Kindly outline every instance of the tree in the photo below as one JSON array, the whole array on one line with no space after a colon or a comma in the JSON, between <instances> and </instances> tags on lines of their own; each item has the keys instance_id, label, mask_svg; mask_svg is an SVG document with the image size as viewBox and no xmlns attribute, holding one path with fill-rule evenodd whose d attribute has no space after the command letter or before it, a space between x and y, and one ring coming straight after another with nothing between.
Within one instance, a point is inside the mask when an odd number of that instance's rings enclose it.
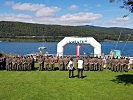
<instances>
[{"instance_id":1,"label":"tree","mask_svg":"<svg viewBox=\"0 0 133 100\"><path fill-rule=\"evenodd\" d=\"M123 5L119 7L122 8L129 10L129 11L130 12L122 17L126 17L131 13L133 13L133 0L110 0L110 2L122 1L123 3Z\"/></svg>"}]
</instances>

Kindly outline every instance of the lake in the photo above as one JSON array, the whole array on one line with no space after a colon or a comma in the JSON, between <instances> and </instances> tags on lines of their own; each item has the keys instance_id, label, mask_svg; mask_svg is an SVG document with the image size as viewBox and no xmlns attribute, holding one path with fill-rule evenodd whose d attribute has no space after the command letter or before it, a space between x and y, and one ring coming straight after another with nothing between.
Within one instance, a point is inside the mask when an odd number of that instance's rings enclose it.
<instances>
[{"instance_id":1,"label":"lake","mask_svg":"<svg viewBox=\"0 0 133 100\"><path fill-rule=\"evenodd\" d=\"M57 50L56 51L57 47L57 42L0 42L0 52L9 53L17 54L22 55L28 54L35 53L39 52L38 47L43 46L47 47L43 51L43 53L49 52L47 53L52 54L56 54ZM133 56L133 42L117 42L119 43L115 42L101 42L102 48L102 53L107 54L109 54L110 50L114 50L115 49L120 50L122 51L122 55L125 56ZM64 54L67 55L75 55L76 53L76 44L67 44L64 48ZM93 47L92 47L89 45L82 45L84 44L81 45L80 54L83 55L84 53L84 51L87 55L91 55L89 54L93 53Z\"/></svg>"}]
</instances>

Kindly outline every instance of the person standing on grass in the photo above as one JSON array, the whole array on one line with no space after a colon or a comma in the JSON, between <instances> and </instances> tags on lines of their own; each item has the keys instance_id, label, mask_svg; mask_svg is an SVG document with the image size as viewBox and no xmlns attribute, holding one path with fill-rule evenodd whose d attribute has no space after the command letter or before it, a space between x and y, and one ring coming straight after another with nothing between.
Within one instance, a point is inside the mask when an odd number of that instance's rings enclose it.
<instances>
[{"instance_id":1,"label":"person standing on grass","mask_svg":"<svg viewBox=\"0 0 133 100\"><path fill-rule=\"evenodd\" d=\"M82 78L83 76L83 61L81 57L80 60L79 58L77 64L78 62L78 78Z\"/></svg>"},{"instance_id":2,"label":"person standing on grass","mask_svg":"<svg viewBox=\"0 0 133 100\"><path fill-rule=\"evenodd\" d=\"M70 60L67 66L67 67L69 74L69 78L73 78L74 76L74 63L72 58L70 58Z\"/></svg>"}]
</instances>

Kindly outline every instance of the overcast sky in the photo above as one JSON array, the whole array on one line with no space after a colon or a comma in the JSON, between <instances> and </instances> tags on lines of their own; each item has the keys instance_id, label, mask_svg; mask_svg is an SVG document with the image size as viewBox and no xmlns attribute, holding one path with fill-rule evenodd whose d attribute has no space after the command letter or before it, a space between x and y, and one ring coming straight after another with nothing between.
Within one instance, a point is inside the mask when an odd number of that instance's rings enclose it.
<instances>
[{"instance_id":1,"label":"overcast sky","mask_svg":"<svg viewBox=\"0 0 133 100\"><path fill-rule=\"evenodd\" d=\"M118 7L122 5L122 2L110 3L109 0L0 0L0 21L15 21L31 23L49 24L68 25L74 26L81 25L89 25L109 27L122 27L133 28L133 14L130 14L128 17L124 18L122 16L129 13L127 12L129 11L122 9L121 9Z\"/></svg>"}]
</instances>

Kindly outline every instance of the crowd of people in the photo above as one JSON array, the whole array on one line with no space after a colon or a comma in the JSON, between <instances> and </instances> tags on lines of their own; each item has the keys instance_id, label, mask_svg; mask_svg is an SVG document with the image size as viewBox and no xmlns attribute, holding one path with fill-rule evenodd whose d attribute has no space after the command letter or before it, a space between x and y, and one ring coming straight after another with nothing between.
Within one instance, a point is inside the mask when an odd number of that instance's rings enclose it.
<instances>
[{"instance_id":1,"label":"crowd of people","mask_svg":"<svg viewBox=\"0 0 133 100\"><path fill-rule=\"evenodd\" d=\"M76 69L78 69L78 72L82 74L78 76L81 77L83 74L83 70L86 71L90 70L91 71L102 71L103 69L107 69L107 68L111 70L116 72L121 71L129 72L127 71L130 69L129 60L130 60L129 58L121 57L120 58L116 57L83 57L73 58L70 56L59 57L47 56L39 55L35 57L31 56L13 56L15 57L8 56L10 57L2 56L0 58L0 69L5 69L9 71L30 71L34 69L35 65L35 63L36 63L40 64L38 66L39 71L47 70L51 70L51 71L56 69L57 68L61 71L65 70L69 70L70 71L69 76L70 77L72 76L73 78L73 71ZM35 59L36 57L36 61Z\"/></svg>"}]
</instances>

